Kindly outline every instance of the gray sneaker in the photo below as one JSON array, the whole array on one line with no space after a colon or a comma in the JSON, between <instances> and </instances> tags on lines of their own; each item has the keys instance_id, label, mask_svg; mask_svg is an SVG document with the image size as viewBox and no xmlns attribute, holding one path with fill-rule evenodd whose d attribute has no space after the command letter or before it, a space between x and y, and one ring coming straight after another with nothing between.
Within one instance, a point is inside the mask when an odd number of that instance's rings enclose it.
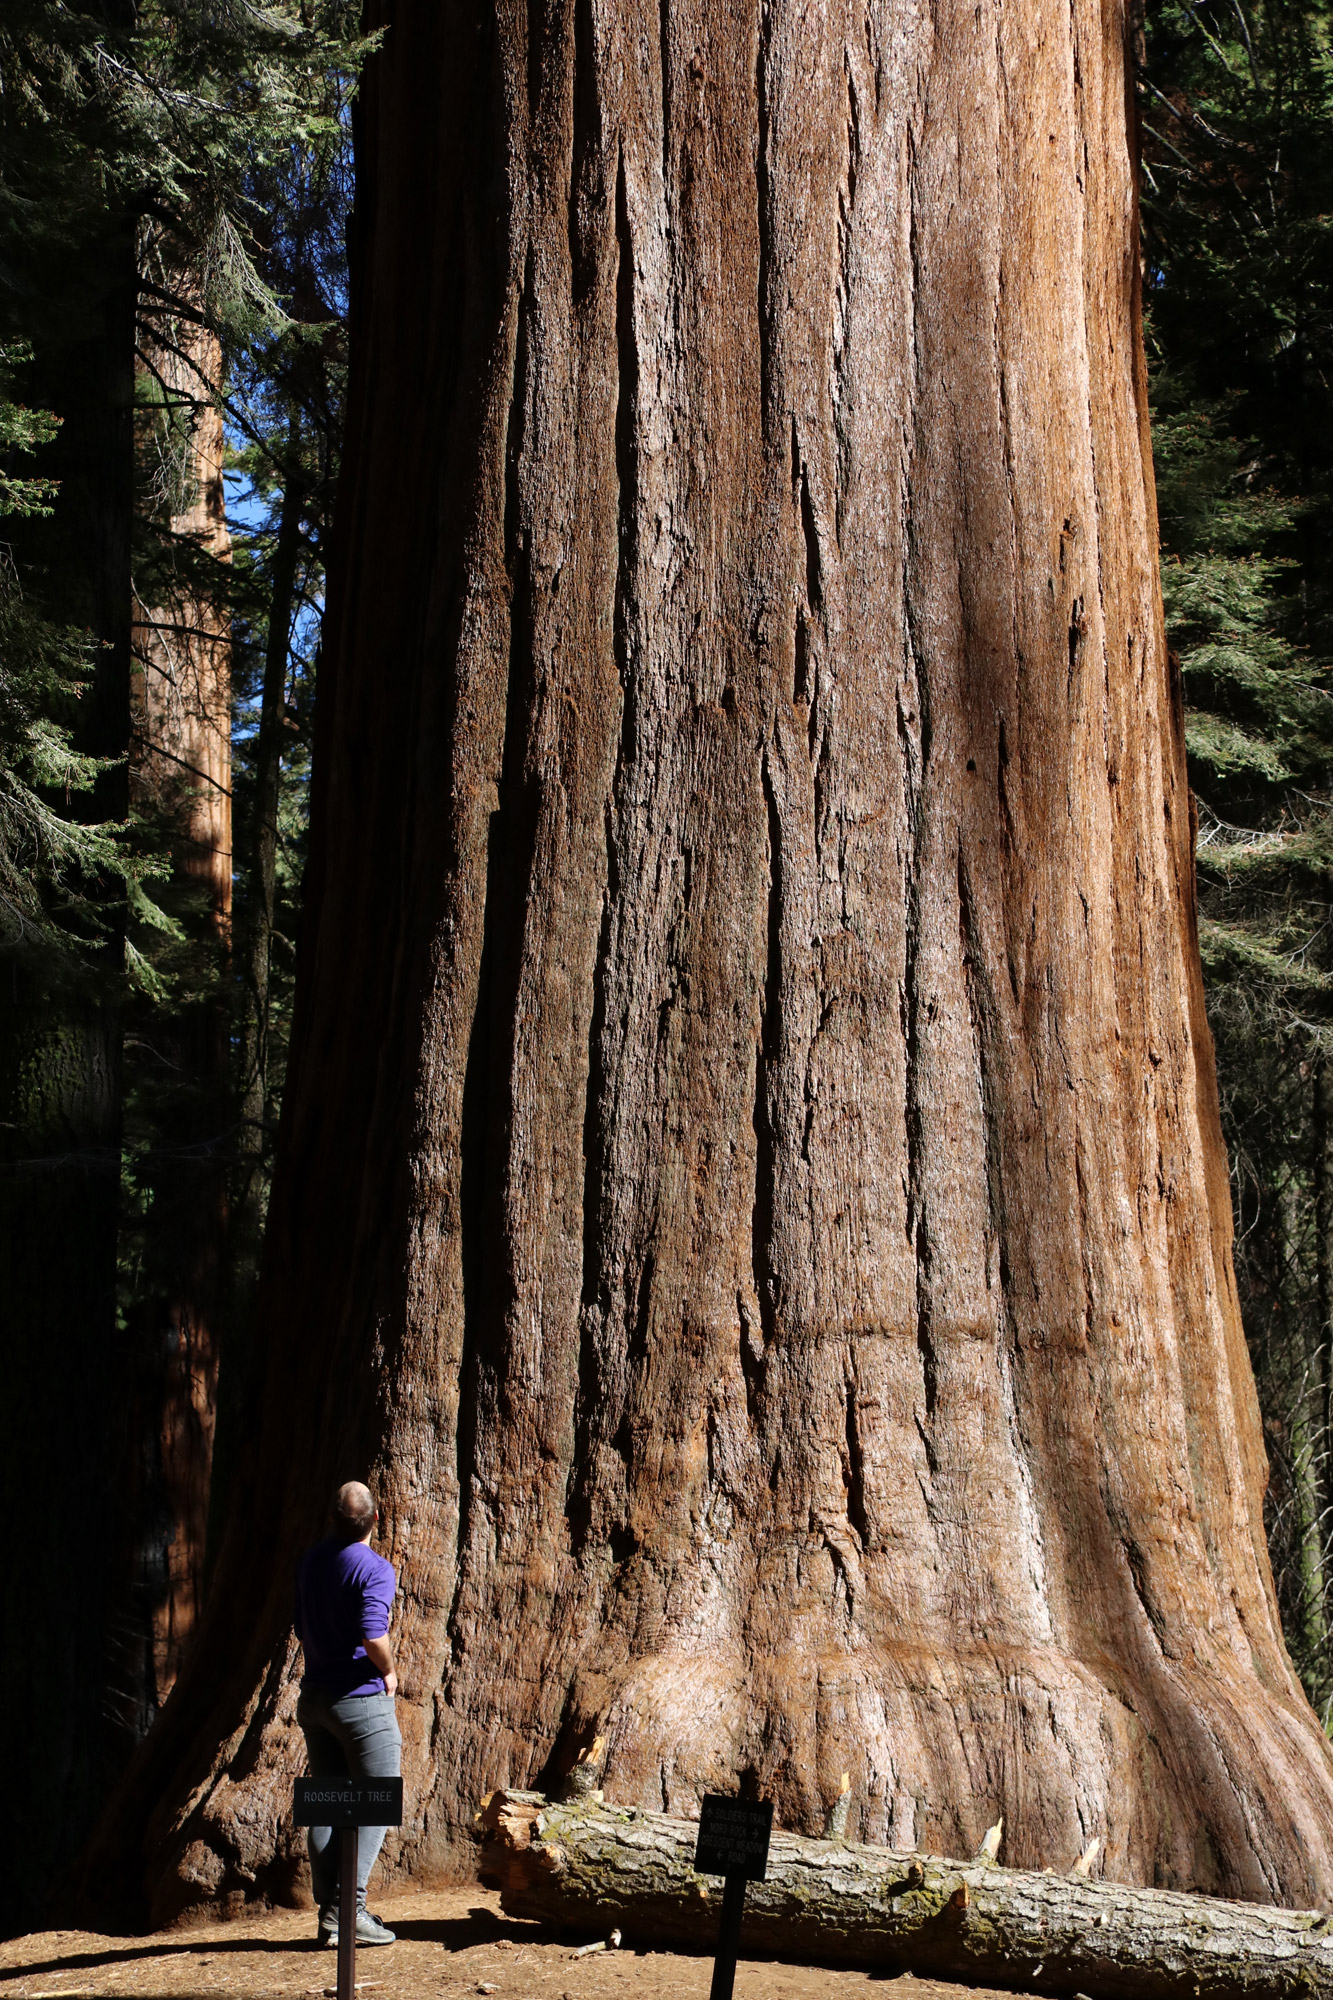
<instances>
[{"instance_id":1,"label":"gray sneaker","mask_svg":"<svg viewBox=\"0 0 1333 2000\"><path fill-rule=\"evenodd\" d=\"M356 1928L356 1937L358 1945L391 1945L396 1939L396 1934L377 1917L365 1910L358 1912Z\"/></svg>"},{"instance_id":2,"label":"gray sneaker","mask_svg":"<svg viewBox=\"0 0 1333 2000\"><path fill-rule=\"evenodd\" d=\"M358 1946L388 1945L396 1941L396 1934L381 1922L379 1918L364 1909L358 1912L356 1926L356 1939ZM338 1914L335 1910L328 1918L323 1911L320 1916L318 1938L322 1946L337 1947L339 1936Z\"/></svg>"}]
</instances>

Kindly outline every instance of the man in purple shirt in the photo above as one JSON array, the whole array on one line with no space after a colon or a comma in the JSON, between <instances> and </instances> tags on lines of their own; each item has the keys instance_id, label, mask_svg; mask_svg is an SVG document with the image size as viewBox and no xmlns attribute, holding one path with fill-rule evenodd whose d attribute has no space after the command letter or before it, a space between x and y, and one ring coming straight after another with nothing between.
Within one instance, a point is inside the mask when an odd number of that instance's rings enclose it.
<instances>
[{"instance_id":1,"label":"man in purple shirt","mask_svg":"<svg viewBox=\"0 0 1333 2000\"><path fill-rule=\"evenodd\" d=\"M368 1487L356 1481L341 1486L334 1498L331 1535L303 1555L297 1568L295 1628L303 1648L305 1669L296 1716L306 1738L309 1775L316 1778L398 1776L401 1768L401 1738L393 1706L398 1684L387 1634L397 1579L391 1564L368 1547L379 1517ZM318 1934L321 1944L336 1945L338 1937L338 1867L331 1827L313 1827L308 1831L312 1889L319 1909ZM365 1909L367 1882L387 1829L363 1827L358 1836L357 1945L393 1943L395 1934Z\"/></svg>"}]
</instances>

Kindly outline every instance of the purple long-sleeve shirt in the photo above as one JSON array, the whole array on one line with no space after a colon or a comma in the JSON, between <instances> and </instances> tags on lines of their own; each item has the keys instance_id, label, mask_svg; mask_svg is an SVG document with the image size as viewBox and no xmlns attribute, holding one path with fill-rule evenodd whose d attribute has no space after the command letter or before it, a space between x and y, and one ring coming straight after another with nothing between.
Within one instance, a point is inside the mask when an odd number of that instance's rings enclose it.
<instances>
[{"instance_id":1,"label":"purple long-sleeve shirt","mask_svg":"<svg viewBox=\"0 0 1333 2000\"><path fill-rule=\"evenodd\" d=\"M336 1698L385 1693L385 1682L368 1662L363 1641L386 1636L398 1579L390 1563L361 1542L345 1543L333 1535L304 1553L297 1568L295 1628L304 1650L306 1680Z\"/></svg>"}]
</instances>

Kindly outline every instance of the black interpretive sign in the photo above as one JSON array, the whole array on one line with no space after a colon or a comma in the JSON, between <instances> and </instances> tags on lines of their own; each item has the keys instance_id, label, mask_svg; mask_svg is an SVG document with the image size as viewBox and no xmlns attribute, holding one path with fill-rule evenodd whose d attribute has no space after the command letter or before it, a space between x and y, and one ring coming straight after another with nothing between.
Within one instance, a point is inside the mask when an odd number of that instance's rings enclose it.
<instances>
[{"instance_id":1,"label":"black interpretive sign","mask_svg":"<svg viewBox=\"0 0 1333 2000\"><path fill-rule=\"evenodd\" d=\"M772 1801L754 1801L719 1795L703 1796L694 1863L697 1874L739 1875L747 1880L760 1881L766 1876L773 1810Z\"/></svg>"},{"instance_id":2,"label":"black interpretive sign","mask_svg":"<svg viewBox=\"0 0 1333 2000\"><path fill-rule=\"evenodd\" d=\"M396 1826L401 1824L403 1815L403 1781L401 1777L351 1779L347 1778L316 1779L307 1777L295 1780L293 1791L293 1822L298 1826L358 1827L363 1826Z\"/></svg>"},{"instance_id":3,"label":"black interpretive sign","mask_svg":"<svg viewBox=\"0 0 1333 2000\"><path fill-rule=\"evenodd\" d=\"M293 1819L296 1826L338 1828L339 1878L336 2000L355 2000L358 1893L359 1828L401 1825L403 1816L403 1782L401 1776L373 1778L298 1778L293 1783ZM321 1936L325 1935L326 1913L321 1910Z\"/></svg>"},{"instance_id":4,"label":"black interpretive sign","mask_svg":"<svg viewBox=\"0 0 1333 2000\"><path fill-rule=\"evenodd\" d=\"M700 1874L722 1874L725 1878L710 2000L732 2000L747 1880L761 1881L766 1877L773 1808L771 1801L750 1801L722 1795L703 1796L693 1868Z\"/></svg>"}]
</instances>

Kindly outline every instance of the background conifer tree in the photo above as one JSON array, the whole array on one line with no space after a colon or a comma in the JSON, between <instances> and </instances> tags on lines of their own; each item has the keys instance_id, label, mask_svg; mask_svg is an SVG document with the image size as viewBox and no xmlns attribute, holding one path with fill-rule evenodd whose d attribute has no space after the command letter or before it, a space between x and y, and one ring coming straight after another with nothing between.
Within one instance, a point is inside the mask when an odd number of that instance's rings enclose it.
<instances>
[{"instance_id":1,"label":"background conifer tree","mask_svg":"<svg viewBox=\"0 0 1333 2000\"><path fill-rule=\"evenodd\" d=\"M1141 99L1145 128L1144 207L1157 476L1168 631L1185 679L1190 777L1197 798L1201 940L1232 1172L1237 1274L1271 1462L1266 1518L1288 1643L1326 1724L1333 1698L1328 1646L1333 1590L1330 1332L1333 1328L1333 1107L1329 1066L1333 1017L1333 682L1333 85L1329 12L1322 0L1235 0L1199 6L1164 0L1149 9Z\"/></svg>"},{"instance_id":2,"label":"background conifer tree","mask_svg":"<svg viewBox=\"0 0 1333 2000\"><path fill-rule=\"evenodd\" d=\"M0 335L7 361L3 423L11 456L0 722L0 886L9 885L0 996L0 1289L5 1321L0 1446L18 1490L43 1493L44 1596L3 1613L0 1660L19 1677L33 1622L52 1635L14 1781L31 1802L24 1847L4 1877L5 1919L37 1910L169 1684L201 1582L216 1369L225 1296L223 1170L229 1166L233 1079L223 1073L232 1007L229 871L216 828L201 848L187 709L147 698L151 679L171 680L168 640L209 663L211 728L221 761L200 780L221 796L228 729L224 663L237 610L263 622L257 571L225 563L216 519L193 522L204 458L215 490L222 413L236 359L277 339L290 314L278 294L262 187L302 157L338 151L346 142L344 78L358 59L339 9L125 0L17 0L0 21ZM140 699L134 700L137 617Z\"/></svg>"}]
</instances>

